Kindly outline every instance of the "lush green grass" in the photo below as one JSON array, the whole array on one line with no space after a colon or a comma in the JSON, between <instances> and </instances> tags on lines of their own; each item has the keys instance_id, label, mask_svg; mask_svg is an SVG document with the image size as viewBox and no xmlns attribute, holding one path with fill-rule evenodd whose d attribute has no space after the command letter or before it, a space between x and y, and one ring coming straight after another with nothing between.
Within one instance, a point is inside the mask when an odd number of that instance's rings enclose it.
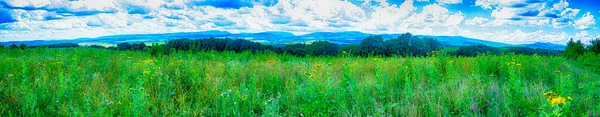
<instances>
[{"instance_id":1,"label":"lush green grass","mask_svg":"<svg viewBox=\"0 0 600 117\"><path fill-rule=\"evenodd\" d=\"M587 116L587 114L600 114L600 74L583 69L560 57L508 55L500 56L482 56L470 58L458 58L446 56L436 56L424 58L372 57L368 58L354 57L298 57L265 53L261 54L222 52L179 53L167 56L153 57L147 52L128 52L79 48L73 49L40 49L14 50L0 49L0 116L189 116L372 116L445 116L449 115L480 116L503 116L550 115L554 109L567 116ZM554 106L549 102L560 97L567 101ZM543 94L550 91L557 94L548 98Z\"/></svg>"}]
</instances>

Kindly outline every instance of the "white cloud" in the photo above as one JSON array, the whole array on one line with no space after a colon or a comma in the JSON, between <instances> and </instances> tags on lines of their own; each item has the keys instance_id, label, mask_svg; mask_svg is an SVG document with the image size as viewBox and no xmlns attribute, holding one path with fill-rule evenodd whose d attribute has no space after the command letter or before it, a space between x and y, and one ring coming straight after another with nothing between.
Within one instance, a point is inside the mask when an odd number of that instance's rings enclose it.
<instances>
[{"instance_id":1,"label":"white cloud","mask_svg":"<svg viewBox=\"0 0 600 117\"><path fill-rule=\"evenodd\" d=\"M483 32L467 30L462 30L459 35L463 35L467 37L484 39L482 38L484 38L488 40L498 42L502 42L514 44L526 44L538 42L546 42L560 44L565 44L570 36L565 32L548 32L541 30L540 30L533 32L523 32L522 30L518 29L514 31L502 30L503 31L490 32Z\"/></svg>"},{"instance_id":2,"label":"white cloud","mask_svg":"<svg viewBox=\"0 0 600 117\"><path fill-rule=\"evenodd\" d=\"M483 7L481 8L488 10L486 9L491 9L498 4L498 0L476 0L475 5L478 6Z\"/></svg>"},{"instance_id":3,"label":"white cloud","mask_svg":"<svg viewBox=\"0 0 600 117\"><path fill-rule=\"evenodd\" d=\"M580 10L568 8L568 3L564 1L548 6L542 3L537 3L519 8L507 6L523 2L523 0L514 0L500 1L502 5L496 0L477 0L475 5L487 9L492 9L492 18L480 17L467 18L460 10L449 10L443 5L460 3L460 0L439 0L435 3L419 8L414 7L414 2L429 2L429 0L407 0L399 5L390 4L384 0L374 0L380 5L357 5L347 1L333 0L282 0L271 6L256 5L252 7L242 7L238 9L227 9L210 6L199 6L189 4L190 0L137 0L119 1L115 0L95 1L73 1L45 0L33 1L7 0L10 6L25 7L32 7L40 10L10 10L11 14L18 22L1 24L0 27L5 27L11 30L0 30L0 41L7 41L25 39L58 39L88 37L95 37L107 35L160 33L179 32L189 32L209 30L225 30L235 32L287 31L297 34L303 34L320 31L359 31L378 34L385 33L400 33L409 32L419 35L439 35L464 36L501 42L514 43L548 42L561 43L570 37L584 37L587 32L581 32L574 36L570 36L564 32L551 32L542 30L531 32L525 32L521 30L511 31L506 30L491 32L484 30L473 31L461 28L461 24L486 28L506 25L532 27L549 27L562 28L571 26L582 29L594 27L595 23L593 15L585 15L577 21L573 21ZM537 16L524 17L520 15L525 11L533 9L540 12ZM88 13L92 13L85 16L69 16L77 13ZM547 18L546 14L555 14L558 18ZM68 11L63 13L56 12L58 8ZM513 20L520 17L522 20ZM371 2L366 0L365 4Z\"/></svg>"},{"instance_id":4,"label":"white cloud","mask_svg":"<svg viewBox=\"0 0 600 117\"><path fill-rule=\"evenodd\" d=\"M489 19L481 17L476 17L469 19L465 20L465 25L475 26L484 27L488 27L489 25L488 26Z\"/></svg>"},{"instance_id":5,"label":"white cloud","mask_svg":"<svg viewBox=\"0 0 600 117\"><path fill-rule=\"evenodd\" d=\"M458 4L462 3L462 0L436 0L438 3L443 4Z\"/></svg>"},{"instance_id":6,"label":"white cloud","mask_svg":"<svg viewBox=\"0 0 600 117\"><path fill-rule=\"evenodd\" d=\"M574 24L573 24L576 29L580 29L585 30L595 28L596 23L593 15L589 12L587 12L587 13L583 15L580 19L574 21Z\"/></svg>"}]
</instances>

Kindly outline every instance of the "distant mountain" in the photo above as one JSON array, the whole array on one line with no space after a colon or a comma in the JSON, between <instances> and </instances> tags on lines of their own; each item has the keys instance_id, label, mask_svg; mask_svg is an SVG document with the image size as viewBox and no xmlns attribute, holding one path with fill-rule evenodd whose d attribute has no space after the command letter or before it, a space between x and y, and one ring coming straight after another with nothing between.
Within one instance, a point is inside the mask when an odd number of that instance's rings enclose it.
<instances>
[{"instance_id":1,"label":"distant mountain","mask_svg":"<svg viewBox=\"0 0 600 117\"><path fill-rule=\"evenodd\" d=\"M369 34L357 31L339 32L316 32L304 35L297 35L287 32L271 32L249 33L243 33L235 34L224 31L204 31L202 32L187 32L158 34L141 34L121 35L107 36L95 38L81 38L73 40L41 40L17 42L0 42L0 44L6 45L23 43L27 45L41 45L63 43L95 43L116 44L124 42L136 43L139 42L162 42L174 39L188 38L190 39L209 38L213 37L218 38L233 38L231 39L241 38L263 43L268 44L284 44L298 42L308 42L318 40L326 40L343 45L354 44L359 44L361 40L368 36L379 35L386 39L396 38L402 34ZM560 50L564 50L564 46L550 43L539 43L516 45L497 42L487 41L483 40L458 36L439 36L415 35L421 37L425 37L437 39L439 41L445 46L465 46L482 44L494 47L527 46L526 47Z\"/></svg>"}]
</instances>

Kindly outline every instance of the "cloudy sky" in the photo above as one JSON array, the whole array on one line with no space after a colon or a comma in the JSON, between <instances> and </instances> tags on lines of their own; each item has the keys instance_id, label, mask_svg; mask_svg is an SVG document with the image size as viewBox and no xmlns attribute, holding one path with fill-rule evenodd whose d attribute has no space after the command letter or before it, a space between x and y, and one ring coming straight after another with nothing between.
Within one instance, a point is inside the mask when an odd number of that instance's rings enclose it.
<instances>
[{"instance_id":1,"label":"cloudy sky","mask_svg":"<svg viewBox=\"0 0 600 117\"><path fill-rule=\"evenodd\" d=\"M0 0L0 41L46 40L57 39L68 39L125 34L140 34L182 32L191 32L211 30L223 30L235 33L244 32L284 31L299 35L315 32L323 32L358 31L377 34L386 33L403 33L408 32L421 35L431 35L462 36L500 42L516 44L539 42L547 42L564 44L570 38L587 41L600 36L600 23L595 22L600 19L600 0Z\"/></svg>"}]
</instances>

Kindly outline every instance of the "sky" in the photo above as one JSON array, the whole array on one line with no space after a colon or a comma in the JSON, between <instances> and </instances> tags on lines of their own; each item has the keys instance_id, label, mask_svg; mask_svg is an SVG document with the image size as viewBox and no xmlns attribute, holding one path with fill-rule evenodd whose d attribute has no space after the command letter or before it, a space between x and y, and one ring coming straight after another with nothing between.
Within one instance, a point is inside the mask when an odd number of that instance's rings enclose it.
<instances>
[{"instance_id":1,"label":"sky","mask_svg":"<svg viewBox=\"0 0 600 117\"><path fill-rule=\"evenodd\" d=\"M585 42L600 37L600 21L600 0L0 0L0 42L14 41L69 39L95 37L126 34L147 34L220 30L235 33L249 32L284 31L299 35L315 32L332 32L355 31L377 34L404 33L408 32L417 35L450 36L460 36L513 44L524 44L542 42L564 44L571 38Z\"/></svg>"}]
</instances>

